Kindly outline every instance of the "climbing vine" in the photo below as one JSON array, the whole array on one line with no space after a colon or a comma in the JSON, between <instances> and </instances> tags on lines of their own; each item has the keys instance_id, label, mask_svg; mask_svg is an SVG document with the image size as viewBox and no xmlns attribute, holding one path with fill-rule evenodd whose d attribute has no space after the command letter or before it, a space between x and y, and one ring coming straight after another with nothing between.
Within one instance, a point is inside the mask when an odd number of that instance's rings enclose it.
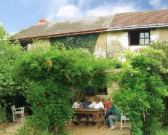
<instances>
[{"instance_id":1,"label":"climbing vine","mask_svg":"<svg viewBox=\"0 0 168 135\"><path fill-rule=\"evenodd\" d=\"M67 50L64 48L58 49L57 46L51 46L46 50L39 48L29 51L22 55L16 64L15 73L18 81L22 79L22 84L29 86L23 90L23 95L26 97L27 101L31 106L33 113L28 122L31 126L38 129L42 131L47 130L51 131L57 128L56 134L63 134L64 130L65 124L69 120L73 113L71 108L72 104L70 102L74 95L74 90L76 89L83 90L87 86L101 87L103 88L108 85L109 78L108 74L103 74L102 70L103 71L110 68L113 62L106 59L97 58L87 51L80 49L73 49Z\"/></svg>"},{"instance_id":2,"label":"climbing vine","mask_svg":"<svg viewBox=\"0 0 168 135\"><path fill-rule=\"evenodd\" d=\"M8 34L7 34L2 26L0 26L0 63L0 113L0 122L5 122L12 118L11 117L9 114L11 111L10 105L13 104L13 97L17 95L18 95L18 91L21 90L22 86L20 84L16 83L14 76L13 78L13 73L12 71L17 58L23 51L21 47L18 43L10 43L10 41L8 39ZM8 119L7 117L8 115Z\"/></svg>"},{"instance_id":3,"label":"climbing vine","mask_svg":"<svg viewBox=\"0 0 168 135\"><path fill-rule=\"evenodd\" d=\"M137 55L129 55L129 59L127 56L127 64L124 65L126 66L123 71L121 78L118 79L119 83L120 87L121 87L119 91L115 91L113 97L114 97L114 101L122 111L124 113L130 118L131 124L131 134L136 135L158 135L160 134L159 130L160 128L159 121L165 108L164 109L163 97L167 96L168 95L167 90L168 86L167 85L162 79L161 75L160 75L164 70L163 66L162 65L162 61L160 61L154 58L155 57L161 58L161 56L164 56L162 51L156 51L150 48L147 49L149 50L143 51Z\"/></svg>"},{"instance_id":4,"label":"climbing vine","mask_svg":"<svg viewBox=\"0 0 168 135\"><path fill-rule=\"evenodd\" d=\"M75 48L81 48L86 49L93 53L95 48L95 47L99 34L87 34L83 35L69 36L62 37L52 38L50 38L50 41L51 45L54 45L58 43L58 42L63 44L64 45L66 49Z\"/></svg>"}]
</instances>

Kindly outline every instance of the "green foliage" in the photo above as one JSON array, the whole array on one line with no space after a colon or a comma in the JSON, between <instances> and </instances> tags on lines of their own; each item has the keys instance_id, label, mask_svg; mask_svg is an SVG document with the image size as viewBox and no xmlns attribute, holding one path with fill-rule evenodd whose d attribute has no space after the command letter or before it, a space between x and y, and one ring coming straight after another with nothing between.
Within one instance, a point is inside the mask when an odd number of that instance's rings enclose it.
<instances>
[{"instance_id":1,"label":"green foliage","mask_svg":"<svg viewBox=\"0 0 168 135\"><path fill-rule=\"evenodd\" d=\"M167 86L164 82L159 74L162 70L162 61L157 60L152 57L153 55L146 57L146 55L142 53L138 55L127 55L130 60L128 60L127 66L123 72L119 82L121 88L119 91L115 91L113 95L114 99L114 101L123 112L124 113L130 118L131 124L131 133L137 135L155 135L159 132L155 132L160 128L159 123L159 121L162 113L164 109L164 106L162 98L166 96L167 94Z\"/></svg>"},{"instance_id":2,"label":"green foliage","mask_svg":"<svg viewBox=\"0 0 168 135\"><path fill-rule=\"evenodd\" d=\"M73 36L63 37L51 38L50 41L51 45L54 45L59 42L63 44L64 45L66 49L81 48L86 49L93 53L95 48L95 47L99 34L87 34L83 35L79 35Z\"/></svg>"},{"instance_id":3,"label":"green foliage","mask_svg":"<svg viewBox=\"0 0 168 135\"><path fill-rule=\"evenodd\" d=\"M163 64L165 68L168 68L168 42L166 41L156 41L158 42L153 42L151 46L153 48L156 50L162 50L164 52L165 56L163 60Z\"/></svg>"},{"instance_id":4,"label":"green foliage","mask_svg":"<svg viewBox=\"0 0 168 135\"><path fill-rule=\"evenodd\" d=\"M87 51L83 49L71 49L67 50L59 46L59 49L55 46L47 48L38 48L27 52L22 50L18 43L10 43L6 35L5 31L1 30L0 51L0 58L2 63L0 66L0 85L1 111L1 120L4 121L5 111L7 106L9 106L11 101L6 104L5 97L9 96L11 97L20 94L24 96L30 105L30 109L33 111L33 115L28 118L27 121L28 127L30 127L34 130L31 133L41 134L41 132L46 132L47 135L50 131L55 131L54 135L55 134L66 134L65 129L65 123L70 120L70 119L73 114L71 107L71 100L75 94L75 90L83 90L87 86L92 86L102 88L106 87L110 77L108 74L104 74L103 71L110 68L115 62L95 57ZM25 129L25 126L20 130L19 134L25 134L29 128ZM90 42L88 42L90 50L93 46L93 40ZM96 42L94 38L94 46ZM76 43L80 41L75 41ZM92 36L87 37L91 38Z\"/></svg>"},{"instance_id":5,"label":"green foliage","mask_svg":"<svg viewBox=\"0 0 168 135\"><path fill-rule=\"evenodd\" d=\"M151 46L154 50L158 50L163 52L161 53L164 54L164 57L160 57L162 58L162 63L163 67L167 70L163 70L162 74L161 72L160 74L163 80L167 85L168 83L168 42L166 41L156 41L158 42L153 42ZM163 121L163 125L168 125L168 114L167 116L168 112L168 96L164 98L164 102L166 109L163 114L162 121Z\"/></svg>"},{"instance_id":6,"label":"green foliage","mask_svg":"<svg viewBox=\"0 0 168 135\"><path fill-rule=\"evenodd\" d=\"M19 44L17 43L12 44L9 42L7 34L5 32L1 26L0 28L0 62L1 60L0 69L0 96L2 97L8 95L12 95L12 91L14 91L14 90L17 86L12 75L12 73L13 65L16 60L19 56L22 51L22 50Z\"/></svg>"},{"instance_id":7,"label":"green foliage","mask_svg":"<svg viewBox=\"0 0 168 135\"><path fill-rule=\"evenodd\" d=\"M0 116L0 123L2 123L7 122L6 109L5 107L0 106L0 113L1 111Z\"/></svg>"},{"instance_id":8,"label":"green foliage","mask_svg":"<svg viewBox=\"0 0 168 135\"><path fill-rule=\"evenodd\" d=\"M54 134L49 132L48 130L44 131L39 130L30 126L30 125L25 124L24 126L17 131L16 135L54 135Z\"/></svg>"},{"instance_id":9,"label":"green foliage","mask_svg":"<svg viewBox=\"0 0 168 135\"><path fill-rule=\"evenodd\" d=\"M63 133L66 121L69 121L73 113L70 101L74 95L75 89L83 90L86 86L103 87L107 86L108 80L108 75L101 72L109 68L112 62L105 59L96 58L85 50L79 49L66 50L65 48L59 48L59 49L55 46L50 46L47 51L42 48L38 48L27 52L23 54L16 64L16 67L14 71L18 81L22 79L22 84L26 86L22 94L26 97L28 103L31 105L31 109L33 112L33 116L30 117L28 121L29 125L43 131L49 130L50 131L55 128L58 128L56 134Z\"/></svg>"},{"instance_id":10,"label":"green foliage","mask_svg":"<svg viewBox=\"0 0 168 135\"><path fill-rule=\"evenodd\" d=\"M0 68L0 102L1 114L0 118L3 122L7 120L5 117L6 117L6 108L12 103L5 100L11 100L6 98L10 96L11 97L19 93L17 92L21 89L20 85L15 82L15 78L13 76L13 72L12 72L14 64L16 60L22 52L23 51L20 46L17 42L12 44L12 43L9 42L7 33L4 31L3 27L0 27L0 63L1 61Z\"/></svg>"},{"instance_id":11,"label":"green foliage","mask_svg":"<svg viewBox=\"0 0 168 135\"><path fill-rule=\"evenodd\" d=\"M43 131L39 130L35 127L33 127L29 125L26 123L25 123L23 127L22 127L17 131L16 135L55 135L55 133L48 130ZM66 131L63 133L59 133L62 135L65 133L67 135L72 135L71 132L72 131ZM59 129L54 129L53 132L55 130L56 131Z\"/></svg>"},{"instance_id":12,"label":"green foliage","mask_svg":"<svg viewBox=\"0 0 168 135\"><path fill-rule=\"evenodd\" d=\"M163 135L167 135L168 133L168 126L164 126L166 127L162 127L161 131L163 132ZM162 134L161 133L161 135L162 135Z\"/></svg>"}]
</instances>

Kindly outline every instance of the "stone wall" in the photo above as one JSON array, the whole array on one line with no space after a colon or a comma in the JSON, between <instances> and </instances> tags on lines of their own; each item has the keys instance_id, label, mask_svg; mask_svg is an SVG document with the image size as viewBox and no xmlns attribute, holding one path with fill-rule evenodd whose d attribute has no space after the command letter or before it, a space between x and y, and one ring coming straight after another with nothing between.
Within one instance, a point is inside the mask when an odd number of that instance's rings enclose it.
<instances>
[{"instance_id":1,"label":"stone wall","mask_svg":"<svg viewBox=\"0 0 168 135\"><path fill-rule=\"evenodd\" d=\"M168 28L160 28L158 29L159 33L158 31L159 35L159 39L168 41Z\"/></svg>"},{"instance_id":2,"label":"stone wall","mask_svg":"<svg viewBox=\"0 0 168 135\"><path fill-rule=\"evenodd\" d=\"M121 54L124 49L126 51L128 49L134 51L141 48L148 47L146 46L129 46L129 35L127 31L111 31L107 32L107 55L111 57L112 55L113 57L114 53L121 52ZM151 41L164 40L168 40L168 28L158 28L150 30L150 39Z\"/></svg>"},{"instance_id":3,"label":"stone wall","mask_svg":"<svg viewBox=\"0 0 168 135\"><path fill-rule=\"evenodd\" d=\"M94 55L99 57L106 58L107 46L106 48L107 42L107 34L105 33L101 33L98 38L96 43L94 53L93 52Z\"/></svg>"},{"instance_id":4,"label":"stone wall","mask_svg":"<svg viewBox=\"0 0 168 135\"><path fill-rule=\"evenodd\" d=\"M37 47L41 47L48 48L46 47L50 46L50 44L49 39L43 39L39 40L34 40L32 44L28 44L27 50L29 50L33 49Z\"/></svg>"}]
</instances>

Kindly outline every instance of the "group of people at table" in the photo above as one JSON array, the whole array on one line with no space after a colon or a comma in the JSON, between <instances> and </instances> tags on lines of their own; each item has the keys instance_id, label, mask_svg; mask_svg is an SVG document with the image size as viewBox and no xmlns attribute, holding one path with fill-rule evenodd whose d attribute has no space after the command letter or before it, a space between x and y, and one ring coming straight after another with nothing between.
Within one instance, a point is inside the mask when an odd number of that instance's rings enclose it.
<instances>
[{"instance_id":1,"label":"group of people at table","mask_svg":"<svg viewBox=\"0 0 168 135\"><path fill-rule=\"evenodd\" d=\"M113 129L115 128L114 123L113 121L115 120L119 120L121 116L120 113L120 112L116 106L112 104L112 98L109 98L109 101L105 104L103 104L99 97L95 97L95 98L94 102L91 102L89 97L85 97L85 101L83 102L82 103L78 97L77 99L74 103L72 107L74 109L90 109L88 108L97 109L101 109L104 113L104 118L107 122L106 123L106 127L109 127L109 129ZM96 123L96 115L93 114L92 119L93 124L95 125ZM88 125L90 115L87 115L86 118L86 125Z\"/></svg>"}]
</instances>

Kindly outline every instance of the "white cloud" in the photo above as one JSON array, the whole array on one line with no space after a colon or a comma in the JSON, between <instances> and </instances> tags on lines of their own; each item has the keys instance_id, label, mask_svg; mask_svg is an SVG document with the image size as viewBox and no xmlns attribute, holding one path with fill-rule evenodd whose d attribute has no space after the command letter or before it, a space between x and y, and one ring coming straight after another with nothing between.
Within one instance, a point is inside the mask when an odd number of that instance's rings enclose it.
<instances>
[{"instance_id":1,"label":"white cloud","mask_svg":"<svg viewBox=\"0 0 168 135\"><path fill-rule=\"evenodd\" d=\"M71 5L68 5L60 7L57 13L56 12L56 17L60 18L65 17L66 19L70 19L75 17L79 17L81 15L80 12L81 12L79 8L77 6Z\"/></svg>"},{"instance_id":2,"label":"white cloud","mask_svg":"<svg viewBox=\"0 0 168 135\"><path fill-rule=\"evenodd\" d=\"M70 3L69 0L51 0L51 1L48 6L48 11L46 19L49 21L58 20L71 19L75 18L88 17L97 16L112 15L115 13L128 12L135 11L139 10L139 7L137 7L132 3L127 4L123 3L122 4L120 3L112 4L106 3L102 3L97 6L93 8L88 8L90 7L89 3L90 5L91 0L88 0L86 3L86 0L79 0L78 3L74 4ZM75 1L73 0L70 2Z\"/></svg>"},{"instance_id":3,"label":"white cloud","mask_svg":"<svg viewBox=\"0 0 168 135\"><path fill-rule=\"evenodd\" d=\"M91 1L92 0L79 0L78 5L79 7L83 7L88 5Z\"/></svg>"},{"instance_id":4,"label":"white cloud","mask_svg":"<svg viewBox=\"0 0 168 135\"><path fill-rule=\"evenodd\" d=\"M108 15L112 15L116 13L129 12L138 10L134 7L135 6L129 5L124 6L124 7L123 9L123 5L112 5L114 6L110 5L106 6L108 5L105 6L100 6L94 9L92 9L85 12L86 16L99 16Z\"/></svg>"},{"instance_id":5,"label":"white cloud","mask_svg":"<svg viewBox=\"0 0 168 135\"><path fill-rule=\"evenodd\" d=\"M134 7L134 5L123 5L119 6L115 6L112 8L112 12L115 13L120 13L127 12L131 12L139 10L139 7Z\"/></svg>"},{"instance_id":6,"label":"white cloud","mask_svg":"<svg viewBox=\"0 0 168 135\"><path fill-rule=\"evenodd\" d=\"M9 32L9 35L13 35L19 32L20 31L13 31Z\"/></svg>"},{"instance_id":7,"label":"white cloud","mask_svg":"<svg viewBox=\"0 0 168 135\"><path fill-rule=\"evenodd\" d=\"M151 5L155 5L154 6L160 5L161 0L149 0L149 4Z\"/></svg>"},{"instance_id":8,"label":"white cloud","mask_svg":"<svg viewBox=\"0 0 168 135\"><path fill-rule=\"evenodd\" d=\"M0 22L0 26L4 26L4 23Z\"/></svg>"},{"instance_id":9,"label":"white cloud","mask_svg":"<svg viewBox=\"0 0 168 135\"><path fill-rule=\"evenodd\" d=\"M58 9L60 7L69 3L68 0L50 0L48 3L49 8L52 10L54 9L52 8Z\"/></svg>"},{"instance_id":10,"label":"white cloud","mask_svg":"<svg viewBox=\"0 0 168 135\"><path fill-rule=\"evenodd\" d=\"M156 9L164 9L168 8L167 4L163 4L163 1L161 0L149 0L149 4L155 8Z\"/></svg>"},{"instance_id":11,"label":"white cloud","mask_svg":"<svg viewBox=\"0 0 168 135\"><path fill-rule=\"evenodd\" d=\"M100 16L107 15L111 14L111 11L108 9L102 6L99 7L85 11L84 14L87 16Z\"/></svg>"},{"instance_id":12,"label":"white cloud","mask_svg":"<svg viewBox=\"0 0 168 135\"><path fill-rule=\"evenodd\" d=\"M47 6L45 11L47 15L46 19L49 21L53 21L51 20L57 19L56 16L56 15L60 8L61 7L68 4L68 0L50 0L46 6Z\"/></svg>"}]
</instances>

